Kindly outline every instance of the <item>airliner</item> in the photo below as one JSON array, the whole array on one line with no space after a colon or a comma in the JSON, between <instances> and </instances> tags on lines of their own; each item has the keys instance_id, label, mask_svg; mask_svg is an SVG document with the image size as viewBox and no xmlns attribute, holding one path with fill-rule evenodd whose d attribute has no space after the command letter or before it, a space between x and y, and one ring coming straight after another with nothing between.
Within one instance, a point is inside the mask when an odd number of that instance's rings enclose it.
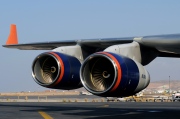
<instances>
[{"instance_id":1,"label":"airliner","mask_svg":"<svg viewBox=\"0 0 180 119\"><path fill-rule=\"evenodd\" d=\"M150 75L144 66L149 64L151 62L157 57L180 57L180 34L157 35L137 37L104 38L94 39L61 40L60 41L44 42L21 44L18 43L16 25L12 24L10 29L10 33L5 45L2 46L8 48L13 48L23 50L44 50L48 51L40 54L35 58L32 64L32 76L35 82L40 85L47 88L68 90L75 89L83 87L89 92L95 95L106 97L124 97L133 95L139 92L147 87L150 81Z\"/></svg>"}]
</instances>

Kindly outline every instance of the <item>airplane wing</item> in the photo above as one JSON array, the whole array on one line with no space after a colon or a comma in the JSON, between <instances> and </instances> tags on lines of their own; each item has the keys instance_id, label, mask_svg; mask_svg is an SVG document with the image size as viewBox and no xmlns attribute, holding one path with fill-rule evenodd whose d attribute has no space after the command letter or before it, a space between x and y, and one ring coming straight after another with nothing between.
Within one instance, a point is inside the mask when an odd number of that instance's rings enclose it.
<instances>
[{"instance_id":1,"label":"airplane wing","mask_svg":"<svg viewBox=\"0 0 180 119\"><path fill-rule=\"evenodd\" d=\"M180 34L176 34L160 35L149 36L139 37L134 37L114 38L105 38L89 39L69 40L64 40L47 42L31 43L22 44L18 44L16 29L16 25L11 25L11 28L9 37L6 43L7 44L2 46L8 48L13 48L23 50L50 50L54 49L58 47L64 46L68 46L79 45L83 47L87 47L91 49L102 49L100 50L95 50L97 51L101 51L110 46L120 44L132 43L134 41L138 42L142 47L145 47L149 49L153 49L157 51L159 57L180 57Z\"/></svg>"},{"instance_id":2,"label":"airplane wing","mask_svg":"<svg viewBox=\"0 0 180 119\"><path fill-rule=\"evenodd\" d=\"M22 50L50 50L54 49L58 47L65 46L70 46L78 44L78 45L82 46L86 46L95 47L104 48L108 47L112 45L120 44L129 43L133 42L133 37L131 38L112 38L96 39L89 39L73 40L65 40L50 42L41 42L37 43L21 44L11 44L3 45L3 47L12 48L14 48Z\"/></svg>"},{"instance_id":3,"label":"airplane wing","mask_svg":"<svg viewBox=\"0 0 180 119\"><path fill-rule=\"evenodd\" d=\"M16 26L15 24L12 24L10 29L10 33L5 46L4 44L3 47L12 48L23 50L50 50L54 49L58 47L65 46L70 46L78 44L78 45L82 46L86 46L96 48L106 48L112 45L127 43L129 43L133 42L133 37L119 38L110 38L92 39L88 39L70 40L65 40L46 42L33 43L23 44L18 44L18 42Z\"/></svg>"},{"instance_id":4,"label":"airplane wing","mask_svg":"<svg viewBox=\"0 0 180 119\"><path fill-rule=\"evenodd\" d=\"M94 48L98 49L100 48L101 50L113 45L121 44L130 43L134 41L138 42L141 46L142 46L156 50L159 52L158 55L160 57L180 57L180 34L174 34L162 35L158 35L139 37L133 37L113 38L103 38L91 39L87 39L67 40L63 40L51 42L46 42L32 43L22 44L18 44L17 36L16 25L12 24L14 25L11 25L10 34L6 43L6 45L3 45L3 47L12 48L23 50L50 50L54 49L58 47L64 46L68 46L79 45L83 47L87 47L92 49Z\"/></svg>"},{"instance_id":5,"label":"airplane wing","mask_svg":"<svg viewBox=\"0 0 180 119\"><path fill-rule=\"evenodd\" d=\"M176 54L180 54L180 34L170 34L166 35L162 35L146 36L142 37L139 41L136 42L140 42L139 43L145 46L154 48L163 53L165 52L168 53Z\"/></svg>"}]
</instances>

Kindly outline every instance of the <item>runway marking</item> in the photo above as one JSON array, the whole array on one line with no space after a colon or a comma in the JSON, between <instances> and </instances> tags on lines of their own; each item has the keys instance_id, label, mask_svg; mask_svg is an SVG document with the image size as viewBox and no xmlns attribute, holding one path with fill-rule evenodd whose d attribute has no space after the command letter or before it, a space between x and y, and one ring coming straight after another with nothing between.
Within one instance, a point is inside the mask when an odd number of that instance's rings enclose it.
<instances>
[{"instance_id":1,"label":"runway marking","mask_svg":"<svg viewBox=\"0 0 180 119\"><path fill-rule=\"evenodd\" d=\"M105 108L110 106L106 104L98 107L104 107Z\"/></svg>"},{"instance_id":2,"label":"runway marking","mask_svg":"<svg viewBox=\"0 0 180 119\"><path fill-rule=\"evenodd\" d=\"M53 119L51 116L46 113L42 111L38 111L39 114L45 119Z\"/></svg>"},{"instance_id":3,"label":"runway marking","mask_svg":"<svg viewBox=\"0 0 180 119\"><path fill-rule=\"evenodd\" d=\"M151 110L147 112L153 112L151 113L158 112L163 112L161 111L155 110Z\"/></svg>"},{"instance_id":4,"label":"runway marking","mask_svg":"<svg viewBox=\"0 0 180 119\"><path fill-rule=\"evenodd\" d=\"M128 115L133 114L131 115L136 114L141 114L141 112L126 112L128 113L120 114L116 114L112 115L114 114L107 115L95 116L91 116L92 118L103 117L108 117L117 116Z\"/></svg>"}]
</instances>

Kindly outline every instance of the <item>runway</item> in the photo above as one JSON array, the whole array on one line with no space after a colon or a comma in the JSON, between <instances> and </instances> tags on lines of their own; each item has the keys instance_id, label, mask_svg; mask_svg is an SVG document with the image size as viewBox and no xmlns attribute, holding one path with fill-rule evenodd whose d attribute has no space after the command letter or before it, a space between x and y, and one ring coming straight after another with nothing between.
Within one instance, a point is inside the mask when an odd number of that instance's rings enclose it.
<instances>
[{"instance_id":1,"label":"runway","mask_svg":"<svg viewBox=\"0 0 180 119\"><path fill-rule=\"evenodd\" d=\"M19 102L13 102L9 103L1 102L0 105L0 119L11 119L9 118L18 119L33 119L31 118L38 119L97 119L101 118L106 119L110 119L114 118L115 119L119 118L124 119L157 119L161 118L166 119L179 119L180 117L180 103L176 102L172 102L164 103L160 102L156 103L152 102L103 102L87 102L89 103L83 102L85 103L80 102L76 103L77 102L69 103L60 103L54 102L48 103L36 102L38 103L32 102L25 102L27 103Z\"/></svg>"},{"instance_id":2,"label":"runway","mask_svg":"<svg viewBox=\"0 0 180 119\"><path fill-rule=\"evenodd\" d=\"M92 102L93 100L96 101L100 102L104 101L103 102L107 100L106 98L101 97L93 95L51 95L49 96L45 95L42 95L38 96L0 96L0 102Z\"/></svg>"}]
</instances>

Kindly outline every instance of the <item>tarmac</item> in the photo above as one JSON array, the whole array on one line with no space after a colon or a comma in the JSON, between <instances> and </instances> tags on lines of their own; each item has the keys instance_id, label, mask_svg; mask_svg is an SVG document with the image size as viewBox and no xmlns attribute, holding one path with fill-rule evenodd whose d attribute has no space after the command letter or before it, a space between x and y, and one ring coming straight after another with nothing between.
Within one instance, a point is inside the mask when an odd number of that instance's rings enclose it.
<instances>
[{"instance_id":1,"label":"tarmac","mask_svg":"<svg viewBox=\"0 0 180 119\"><path fill-rule=\"evenodd\" d=\"M0 96L0 102L105 102L107 99L106 98L93 95L50 95L46 96L48 95L31 96L27 96L23 95L25 96Z\"/></svg>"},{"instance_id":2,"label":"tarmac","mask_svg":"<svg viewBox=\"0 0 180 119\"><path fill-rule=\"evenodd\" d=\"M0 102L0 119L12 119L10 118L17 119L101 119L99 118L106 119L159 119L180 119L180 103L178 102Z\"/></svg>"}]
</instances>

